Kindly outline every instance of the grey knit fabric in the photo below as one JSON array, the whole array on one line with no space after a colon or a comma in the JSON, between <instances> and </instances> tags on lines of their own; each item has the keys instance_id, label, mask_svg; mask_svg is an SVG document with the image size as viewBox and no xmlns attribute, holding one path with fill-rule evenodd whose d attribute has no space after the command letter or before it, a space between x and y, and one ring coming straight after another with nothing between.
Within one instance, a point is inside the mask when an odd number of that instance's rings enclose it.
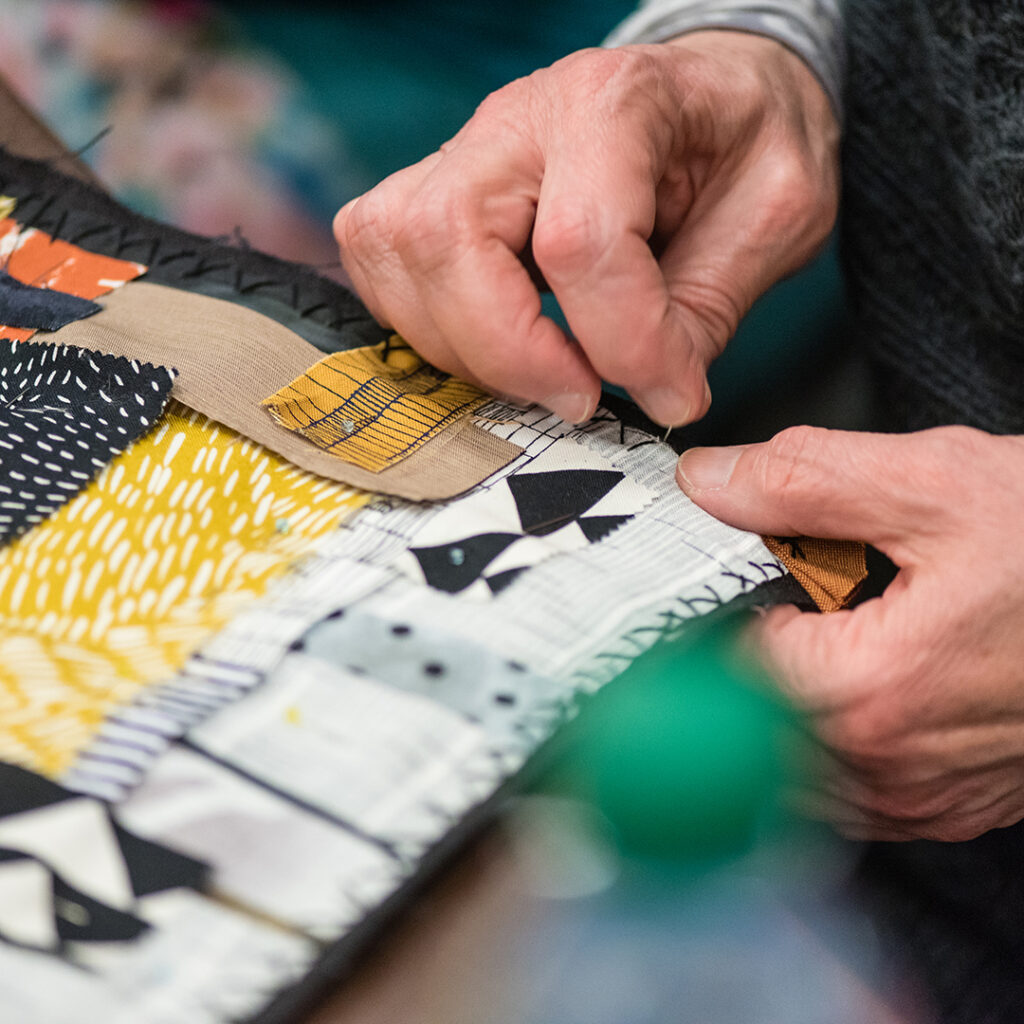
<instances>
[{"instance_id":1,"label":"grey knit fabric","mask_svg":"<svg viewBox=\"0 0 1024 1024\"><path fill-rule=\"evenodd\" d=\"M617 28L605 42L610 46L637 43L661 42L687 32L713 28L733 29L774 38L801 56L821 81L832 101L838 115L842 117L842 86L845 60L840 0L697 0L647 0L634 15Z\"/></svg>"},{"instance_id":2,"label":"grey knit fabric","mask_svg":"<svg viewBox=\"0 0 1024 1024\"><path fill-rule=\"evenodd\" d=\"M848 4L847 23L850 57L845 167L844 231L848 273L862 336L878 362L897 428L908 429L959 422L997 433L1024 433L1024 4L1016 0L857 0Z\"/></svg>"}]
</instances>

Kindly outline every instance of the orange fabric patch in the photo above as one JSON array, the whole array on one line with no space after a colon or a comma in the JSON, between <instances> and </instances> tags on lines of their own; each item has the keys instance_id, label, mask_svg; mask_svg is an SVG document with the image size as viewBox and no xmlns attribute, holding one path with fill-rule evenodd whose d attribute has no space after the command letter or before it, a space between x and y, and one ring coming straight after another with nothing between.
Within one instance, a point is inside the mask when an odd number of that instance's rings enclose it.
<instances>
[{"instance_id":1,"label":"orange fabric patch","mask_svg":"<svg viewBox=\"0 0 1024 1024\"><path fill-rule=\"evenodd\" d=\"M144 265L89 252L68 242L57 240L33 228L24 229L11 219L0 220L0 263L11 277L27 285L59 291L89 300L95 299L144 274L147 269ZM28 339L36 332L32 329L0 325L0 339L23 341Z\"/></svg>"},{"instance_id":2,"label":"orange fabric patch","mask_svg":"<svg viewBox=\"0 0 1024 1024\"><path fill-rule=\"evenodd\" d=\"M867 577L866 548L862 542L826 540L801 537L786 538L764 537L764 542L773 555L787 568L815 602L823 613L831 613L846 607L856 594Z\"/></svg>"}]
</instances>

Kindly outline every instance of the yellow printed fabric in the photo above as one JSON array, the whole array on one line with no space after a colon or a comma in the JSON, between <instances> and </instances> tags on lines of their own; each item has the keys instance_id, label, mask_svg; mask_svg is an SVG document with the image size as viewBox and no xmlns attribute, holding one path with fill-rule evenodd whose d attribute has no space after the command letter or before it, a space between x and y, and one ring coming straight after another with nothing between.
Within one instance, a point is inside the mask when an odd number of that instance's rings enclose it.
<instances>
[{"instance_id":1,"label":"yellow printed fabric","mask_svg":"<svg viewBox=\"0 0 1024 1024\"><path fill-rule=\"evenodd\" d=\"M88 743L106 716L146 685L168 678L200 643L253 600L299 556L367 501L370 495L306 473L258 445L173 402L155 430L109 464L99 477L49 520L0 551L0 760L10 760L51 776L59 775Z\"/></svg>"},{"instance_id":2,"label":"yellow printed fabric","mask_svg":"<svg viewBox=\"0 0 1024 1024\"><path fill-rule=\"evenodd\" d=\"M263 402L278 423L300 434L328 452L369 471L378 472L401 461L446 428L478 410L490 397L476 386L443 373L423 361L406 342L396 336L378 345L331 354Z\"/></svg>"}]
</instances>

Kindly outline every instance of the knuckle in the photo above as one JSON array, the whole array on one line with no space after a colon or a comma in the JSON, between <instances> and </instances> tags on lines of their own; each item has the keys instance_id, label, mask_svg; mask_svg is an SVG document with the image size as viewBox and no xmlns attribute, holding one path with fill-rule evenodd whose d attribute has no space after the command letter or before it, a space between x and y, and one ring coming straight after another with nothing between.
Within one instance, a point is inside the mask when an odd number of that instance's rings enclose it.
<instances>
[{"instance_id":1,"label":"knuckle","mask_svg":"<svg viewBox=\"0 0 1024 1024\"><path fill-rule=\"evenodd\" d=\"M831 179L819 169L813 166L802 149L791 143L777 148L771 157L764 162L762 195L760 209L763 230L771 233L771 237L788 236L811 236L815 242L830 229L838 210L838 190L830 185Z\"/></svg>"},{"instance_id":2,"label":"knuckle","mask_svg":"<svg viewBox=\"0 0 1024 1024\"><path fill-rule=\"evenodd\" d=\"M642 86L660 76L660 65L648 49L628 46L609 49L590 49L581 51L564 63L573 84L589 95L602 94L620 97L623 93L623 80L627 81L631 88Z\"/></svg>"},{"instance_id":3,"label":"knuckle","mask_svg":"<svg viewBox=\"0 0 1024 1024\"><path fill-rule=\"evenodd\" d=\"M547 212L535 225L533 240L533 255L538 266L546 276L556 276L582 273L593 267L605 250L605 242L599 221L592 211L580 202L562 203Z\"/></svg>"},{"instance_id":4,"label":"knuckle","mask_svg":"<svg viewBox=\"0 0 1024 1024\"><path fill-rule=\"evenodd\" d=\"M780 502L783 506L803 496L809 483L813 482L813 468L817 462L817 454L828 432L820 428L804 426L788 427L769 441L761 459L762 484L765 493Z\"/></svg>"},{"instance_id":5,"label":"knuckle","mask_svg":"<svg viewBox=\"0 0 1024 1024\"><path fill-rule=\"evenodd\" d=\"M432 193L425 195L420 193L407 203L401 222L394 231L394 246L404 262L422 271L430 271L447 262L453 247L457 245L467 219L466 211L458 198Z\"/></svg>"},{"instance_id":6,"label":"knuckle","mask_svg":"<svg viewBox=\"0 0 1024 1024\"><path fill-rule=\"evenodd\" d=\"M853 700L835 714L827 729L826 741L847 760L860 765L880 768L888 774L894 767L905 766L912 755L906 748L905 740L910 727L907 717L899 703L883 686L880 690Z\"/></svg>"},{"instance_id":7,"label":"knuckle","mask_svg":"<svg viewBox=\"0 0 1024 1024\"><path fill-rule=\"evenodd\" d=\"M948 467L950 457L966 459L973 459L982 453L987 444L991 439L991 435L972 427L957 425L926 432L934 443L934 455L937 461Z\"/></svg>"},{"instance_id":8,"label":"knuckle","mask_svg":"<svg viewBox=\"0 0 1024 1024\"><path fill-rule=\"evenodd\" d=\"M346 248L360 254L372 252L379 248L389 233L389 213L387 203L382 201L378 190L373 190L361 196L350 208L345 221L345 238L338 241Z\"/></svg>"},{"instance_id":9,"label":"knuckle","mask_svg":"<svg viewBox=\"0 0 1024 1024\"><path fill-rule=\"evenodd\" d=\"M876 814L900 823L910 825L946 818L954 808L954 801L948 793L941 790L926 794L907 787L875 791L870 800L870 810Z\"/></svg>"},{"instance_id":10,"label":"knuckle","mask_svg":"<svg viewBox=\"0 0 1024 1024\"><path fill-rule=\"evenodd\" d=\"M719 355L736 332L749 303L743 297L743 288L738 282L727 280L719 273L701 278L691 277L670 282L668 288L670 302L681 311L693 328L693 342L706 357L713 358Z\"/></svg>"}]
</instances>

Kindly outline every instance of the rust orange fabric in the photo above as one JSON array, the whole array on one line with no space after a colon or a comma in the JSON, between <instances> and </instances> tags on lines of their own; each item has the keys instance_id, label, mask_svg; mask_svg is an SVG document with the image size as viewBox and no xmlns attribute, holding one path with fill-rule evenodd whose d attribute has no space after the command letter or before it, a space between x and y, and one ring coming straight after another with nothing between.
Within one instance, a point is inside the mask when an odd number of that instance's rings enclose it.
<instances>
[{"instance_id":1,"label":"rust orange fabric","mask_svg":"<svg viewBox=\"0 0 1024 1024\"><path fill-rule=\"evenodd\" d=\"M826 540L802 537L783 538L763 537L764 542L771 552L787 568L815 602L823 613L835 612L848 605L853 599L867 577L866 548L862 542Z\"/></svg>"},{"instance_id":2,"label":"rust orange fabric","mask_svg":"<svg viewBox=\"0 0 1024 1024\"><path fill-rule=\"evenodd\" d=\"M23 229L13 219L0 220L0 265L16 280L35 287L52 289L91 300L104 295L145 273L147 268L141 264L89 252L73 244L52 238L45 233L32 228ZM0 339L23 341L33 336L35 330L0 325Z\"/></svg>"}]
</instances>

